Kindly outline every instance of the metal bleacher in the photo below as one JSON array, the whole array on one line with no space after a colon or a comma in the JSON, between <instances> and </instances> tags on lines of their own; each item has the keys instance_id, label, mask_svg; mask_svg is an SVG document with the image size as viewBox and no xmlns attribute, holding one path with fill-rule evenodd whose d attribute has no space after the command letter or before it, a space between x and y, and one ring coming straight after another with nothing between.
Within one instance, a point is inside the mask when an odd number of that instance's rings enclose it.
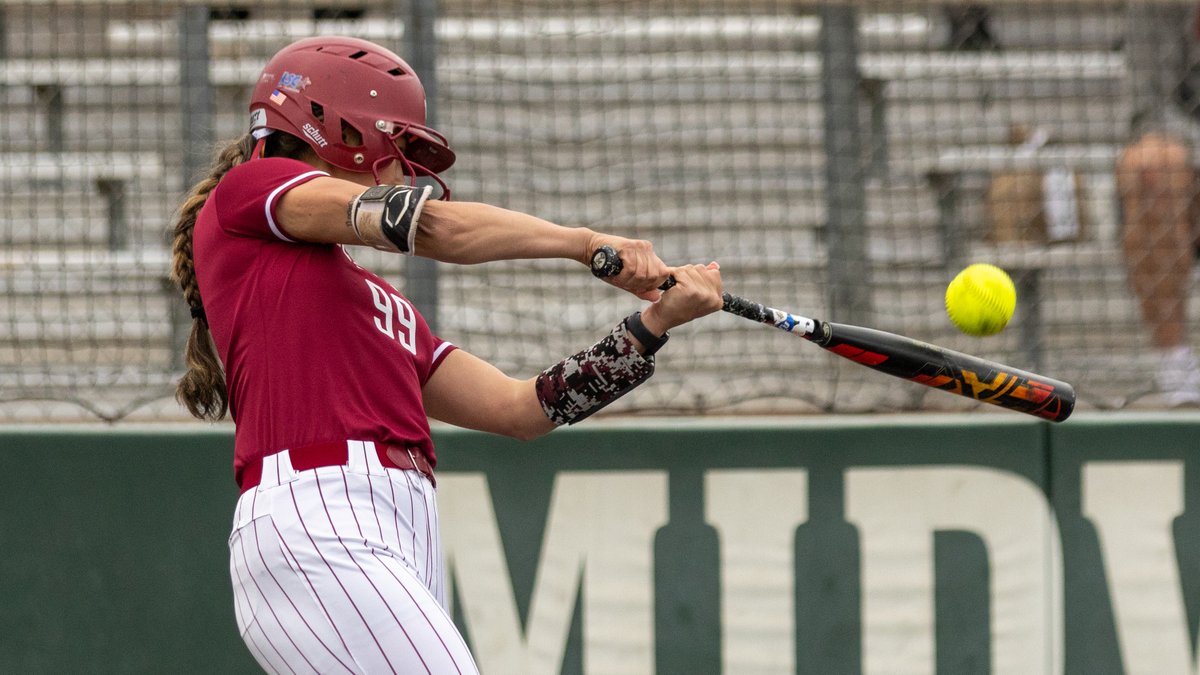
<instances>
[{"instance_id":1,"label":"metal bleacher","mask_svg":"<svg viewBox=\"0 0 1200 675\"><path fill-rule=\"evenodd\" d=\"M448 177L458 196L534 212L553 221L646 236L666 258L680 260L719 259L746 282L731 282L748 295L770 292L771 269L802 265L815 273L788 298L822 312L825 222L820 61L816 48L819 21L814 15L679 16L657 19L565 15L484 20L463 12L439 20L438 123L461 158ZM142 369L143 378L95 376L96 385L126 381L165 387L179 339L172 329L173 291L166 289L165 229L184 185L176 159L182 151L177 20L170 5L80 5L73 21L55 21L39 2L9 12L5 29L55 37L10 40L0 79L0 178L7 198L0 214L0 244L8 249L0 266L0 371L28 385L40 376L53 389L53 369L29 369L20 361L32 342L41 354L69 354L73 343L96 345L85 360L63 357L71 368ZM1114 149L1124 140L1128 118L1119 8L1078 6L1040 16L1026 8L998 9L993 22L1004 49L992 52L949 52L941 47L943 28L934 12L862 11L860 68L878 124L864 208L872 261L885 268L875 296L880 327L893 329L889 309L930 317L925 338L958 347L962 339L936 324L945 282L943 190L928 177L957 163L960 172L984 175L1004 161L987 159L1013 124L1039 124L1062 144ZM1048 347L1084 339L1079 325L1127 322L1137 319L1115 243L1110 168L1098 161L1086 167L1096 188L1087 199L1099 236L1072 251L1005 253L979 247L965 256L996 256L1054 268L1039 289L1041 344ZM335 20L298 19L278 12L236 20L214 18L209 33L218 138L230 138L243 132L245 96L267 56L291 39L320 32L358 35L386 43L398 42L404 27L382 8L368 5L361 18ZM97 325L89 334L60 329L46 315L46 295L69 294L70 288L86 288ZM954 224L968 240L980 240L982 218L968 207ZM996 338L997 356L1024 356L1016 333ZM447 317L451 330L472 331L470 307ZM717 372L732 367L715 349L695 362ZM464 304L470 305L475 271L456 272ZM1083 310L1090 292L1118 299L1095 304L1090 320ZM613 30L621 35L619 51L603 45ZM1083 364L1046 363L1072 373ZM514 313L529 299L513 292Z\"/></svg>"}]
</instances>

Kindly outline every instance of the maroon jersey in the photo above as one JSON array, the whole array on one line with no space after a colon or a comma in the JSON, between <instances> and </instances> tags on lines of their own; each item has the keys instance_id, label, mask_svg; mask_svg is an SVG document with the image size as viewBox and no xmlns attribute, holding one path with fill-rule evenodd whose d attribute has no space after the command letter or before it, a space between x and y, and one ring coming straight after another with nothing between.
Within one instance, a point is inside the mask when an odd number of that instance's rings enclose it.
<instances>
[{"instance_id":1,"label":"maroon jersey","mask_svg":"<svg viewBox=\"0 0 1200 675\"><path fill-rule=\"evenodd\" d=\"M279 199L289 189L325 174L302 162L277 157L248 161L231 169L209 196L195 225L193 257L208 323L224 367L232 417L236 424L235 474L239 476L247 463L287 448L345 439L366 440L418 447L433 465L436 461L420 390L454 346L433 335L421 315L390 283L357 265L339 245L302 243L288 238L274 216Z\"/></svg>"}]
</instances>

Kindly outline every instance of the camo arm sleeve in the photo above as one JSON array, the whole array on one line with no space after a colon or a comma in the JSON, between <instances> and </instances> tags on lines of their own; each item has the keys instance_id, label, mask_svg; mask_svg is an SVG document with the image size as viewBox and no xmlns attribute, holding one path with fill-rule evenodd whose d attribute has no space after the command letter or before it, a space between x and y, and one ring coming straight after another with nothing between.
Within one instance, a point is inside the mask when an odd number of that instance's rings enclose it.
<instances>
[{"instance_id":1,"label":"camo arm sleeve","mask_svg":"<svg viewBox=\"0 0 1200 675\"><path fill-rule=\"evenodd\" d=\"M536 380L536 392L543 410L549 419L557 425L577 423L624 395L648 379L654 373L654 356L643 356L637 350L624 320L606 336L592 346L557 363L543 371Z\"/></svg>"}]
</instances>

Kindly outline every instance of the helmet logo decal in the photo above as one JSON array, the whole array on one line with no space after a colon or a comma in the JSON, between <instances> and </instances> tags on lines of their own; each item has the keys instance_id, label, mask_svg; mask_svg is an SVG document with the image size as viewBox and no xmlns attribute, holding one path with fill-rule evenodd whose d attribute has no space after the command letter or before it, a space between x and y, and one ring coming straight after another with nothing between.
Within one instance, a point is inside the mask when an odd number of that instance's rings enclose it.
<instances>
[{"instance_id":1,"label":"helmet logo decal","mask_svg":"<svg viewBox=\"0 0 1200 675\"><path fill-rule=\"evenodd\" d=\"M250 130L266 127L267 123L267 116L265 108L257 108L251 112L250 119Z\"/></svg>"},{"instance_id":2,"label":"helmet logo decal","mask_svg":"<svg viewBox=\"0 0 1200 675\"><path fill-rule=\"evenodd\" d=\"M305 123L302 128L304 135L323 148L327 146L328 143L319 130L310 123Z\"/></svg>"},{"instance_id":3,"label":"helmet logo decal","mask_svg":"<svg viewBox=\"0 0 1200 675\"><path fill-rule=\"evenodd\" d=\"M278 90L274 90L269 98L273 103L277 105L281 105L287 100L287 96Z\"/></svg>"},{"instance_id":4,"label":"helmet logo decal","mask_svg":"<svg viewBox=\"0 0 1200 675\"><path fill-rule=\"evenodd\" d=\"M298 93L308 85L311 84L311 80L303 75L285 71L281 77L278 84L278 88Z\"/></svg>"}]
</instances>

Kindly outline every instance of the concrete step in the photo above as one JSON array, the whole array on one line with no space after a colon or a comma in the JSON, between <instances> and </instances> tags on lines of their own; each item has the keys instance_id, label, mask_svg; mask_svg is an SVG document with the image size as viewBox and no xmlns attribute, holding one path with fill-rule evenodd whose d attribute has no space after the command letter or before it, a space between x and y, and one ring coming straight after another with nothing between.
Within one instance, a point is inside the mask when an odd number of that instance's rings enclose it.
<instances>
[{"instance_id":1,"label":"concrete step","mask_svg":"<svg viewBox=\"0 0 1200 675\"><path fill-rule=\"evenodd\" d=\"M591 15L581 13L516 15L501 17L445 17L438 20L434 30L448 53L485 48L505 50L534 48L549 51L599 50L618 43L634 45L645 51L673 51L711 47L714 42L725 48L752 49L799 49L816 47L821 19L810 14L697 16L676 12L661 16ZM321 34L354 35L384 44L399 44L405 39L405 21L385 15L341 20L298 19L293 17L211 22L209 33L210 50L213 54L268 57L281 45L302 37ZM933 33L942 29L938 22L916 13L866 13L860 19L860 38L882 48L918 48L934 42ZM111 21L106 28L109 53L155 54L178 39L178 24L173 20Z\"/></svg>"},{"instance_id":2,"label":"concrete step","mask_svg":"<svg viewBox=\"0 0 1200 675\"><path fill-rule=\"evenodd\" d=\"M767 5L765 13L756 13L752 2L739 4L740 15L707 14L697 5L648 16L545 13L502 13L496 17L480 16L476 6L453 8L460 3L450 2L438 6L444 16L436 24L437 38L456 52L477 44L525 48L532 44L548 49L593 48L616 42L640 45L644 49L677 49L718 43L746 49L770 47L791 48L815 47L821 20L812 14L780 14L777 6ZM86 57L113 54L169 54L178 40L178 24L169 7L141 6L132 12L120 3L111 8L85 2L76 7L69 23L48 10L17 13L11 41L20 53L38 54L49 47L34 35L54 36ZM303 19L305 8L289 2L283 11L269 3L257 3L246 20L212 20L209 33L210 51L220 55L234 54L267 57L283 43L313 34L347 34L391 44L404 42L404 26L387 3L362 2L355 5L366 10L362 18L337 20ZM1071 50L1111 48L1122 40L1124 23L1120 11L1107 7L1081 13L1066 5L1038 10L994 8L989 27L1002 46L1012 49L1052 45ZM940 48L947 42L949 28L946 16L935 8L926 10L910 5L904 11L860 9L859 42L868 47L894 49ZM10 4L43 4L27 0Z\"/></svg>"},{"instance_id":3,"label":"concrete step","mask_svg":"<svg viewBox=\"0 0 1200 675\"><path fill-rule=\"evenodd\" d=\"M659 83L702 83L711 88L714 73L723 73L722 86L744 82L767 81L779 84L796 81L820 82L821 58L818 53L802 51L772 52L717 51L673 52L653 56L633 50L610 54L506 54L502 53L450 54L438 59L439 85L444 82L523 82L572 88L623 83ZM1014 52L874 52L861 54L859 66L862 77L881 81L930 82L940 81L1001 83L1010 82L1071 82L1083 80L1112 83L1128 75L1124 55L1113 51L1063 52L1048 49ZM0 76L0 83L10 86L134 86L160 89L179 84L181 65L176 57L84 58L10 58ZM216 86L245 86L256 81L264 64L260 58L214 59L209 66L209 80Z\"/></svg>"}]
</instances>

